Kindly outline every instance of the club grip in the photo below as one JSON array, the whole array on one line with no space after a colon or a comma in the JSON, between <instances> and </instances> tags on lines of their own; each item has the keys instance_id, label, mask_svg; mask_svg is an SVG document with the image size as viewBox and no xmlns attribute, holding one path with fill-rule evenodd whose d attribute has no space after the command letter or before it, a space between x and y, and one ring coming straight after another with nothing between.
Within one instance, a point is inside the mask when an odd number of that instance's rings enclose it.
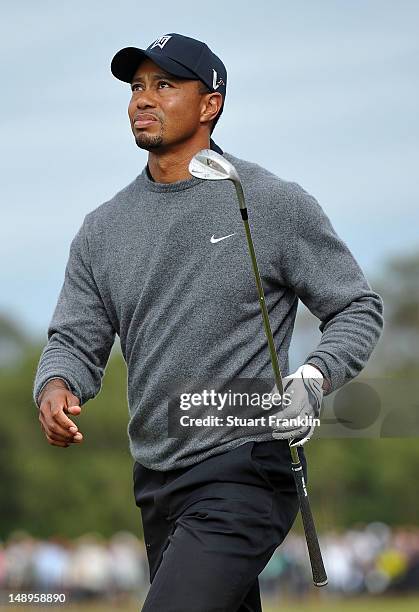
<instances>
[{"instance_id":1,"label":"club grip","mask_svg":"<svg viewBox=\"0 0 419 612\"><path fill-rule=\"evenodd\" d=\"M299 499L300 509L308 550L312 572L314 585L319 587L324 586L328 583L327 575L325 569L319 544L313 517L311 510L302 467L301 462L293 460L291 465Z\"/></svg>"}]
</instances>

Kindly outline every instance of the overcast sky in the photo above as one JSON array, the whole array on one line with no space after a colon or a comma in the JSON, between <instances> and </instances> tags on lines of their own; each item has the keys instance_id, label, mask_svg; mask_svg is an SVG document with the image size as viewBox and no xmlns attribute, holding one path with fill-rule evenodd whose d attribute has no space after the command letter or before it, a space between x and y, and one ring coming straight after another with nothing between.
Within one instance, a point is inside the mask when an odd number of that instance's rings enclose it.
<instances>
[{"instance_id":1,"label":"overcast sky","mask_svg":"<svg viewBox=\"0 0 419 612\"><path fill-rule=\"evenodd\" d=\"M296 181L316 197L370 280L388 255L412 251L419 246L418 171L418 101L419 2L371 0L210 1L106 2L94 0L65 2L3 2L0 30L1 64L1 228L0 233L1 279L0 310L13 318L35 336L44 337L62 284L70 243L85 215L133 180L146 164L146 153L136 147L128 121L129 86L112 77L109 66L113 55L124 46L145 47L164 33L177 32L203 40L223 59L228 71L228 88L224 112L213 137L229 153L265 166L280 177Z\"/></svg>"}]
</instances>

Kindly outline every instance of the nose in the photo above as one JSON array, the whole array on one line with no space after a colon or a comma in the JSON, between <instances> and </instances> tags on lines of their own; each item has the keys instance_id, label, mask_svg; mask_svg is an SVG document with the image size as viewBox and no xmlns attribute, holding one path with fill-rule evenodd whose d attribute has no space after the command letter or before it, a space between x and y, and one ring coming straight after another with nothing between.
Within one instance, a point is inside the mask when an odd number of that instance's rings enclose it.
<instances>
[{"instance_id":1,"label":"nose","mask_svg":"<svg viewBox=\"0 0 419 612\"><path fill-rule=\"evenodd\" d=\"M147 88L137 93L136 100L136 105L138 109L152 108L156 108L156 104L154 94L151 88Z\"/></svg>"}]
</instances>

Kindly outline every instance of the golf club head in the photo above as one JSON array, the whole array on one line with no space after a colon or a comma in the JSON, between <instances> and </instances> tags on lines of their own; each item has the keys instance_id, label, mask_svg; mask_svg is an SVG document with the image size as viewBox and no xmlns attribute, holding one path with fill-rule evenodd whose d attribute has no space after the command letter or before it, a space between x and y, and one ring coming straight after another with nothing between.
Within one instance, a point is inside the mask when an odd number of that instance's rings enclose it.
<instances>
[{"instance_id":1,"label":"golf club head","mask_svg":"<svg viewBox=\"0 0 419 612\"><path fill-rule=\"evenodd\" d=\"M237 172L232 164L220 154L210 149L203 149L193 156L189 164L189 172L196 177L207 180L231 180L234 182L240 182Z\"/></svg>"},{"instance_id":2,"label":"golf club head","mask_svg":"<svg viewBox=\"0 0 419 612\"><path fill-rule=\"evenodd\" d=\"M189 172L194 176L206 180L231 180L235 187L240 207L242 210L246 210L246 206L242 186L237 172L233 165L224 157L211 149L203 149L193 156L189 164Z\"/></svg>"}]
</instances>

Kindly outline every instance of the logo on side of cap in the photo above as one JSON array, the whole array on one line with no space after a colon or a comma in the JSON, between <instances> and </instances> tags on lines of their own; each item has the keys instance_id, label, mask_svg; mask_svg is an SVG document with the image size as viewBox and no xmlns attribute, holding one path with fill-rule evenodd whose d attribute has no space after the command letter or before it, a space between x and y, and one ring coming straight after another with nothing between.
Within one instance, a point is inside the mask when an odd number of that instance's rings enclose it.
<instances>
[{"instance_id":1,"label":"logo on side of cap","mask_svg":"<svg viewBox=\"0 0 419 612\"><path fill-rule=\"evenodd\" d=\"M172 37L173 36L167 35L163 35L154 41L148 48L150 50L154 48L154 47L158 47L162 49Z\"/></svg>"},{"instance_id":2,"label":"logo on side of cap","mask_svg":"<svg viewBox=\"0 0 419 612\"><path fill-rule=\"evenodd\" d=\"M215 69L211 69L213 70L213 88L216 89L222 85L225 85L224 81L220 78L217 82L217 79L218 75Z\"/></svg>"}]
</instances>

